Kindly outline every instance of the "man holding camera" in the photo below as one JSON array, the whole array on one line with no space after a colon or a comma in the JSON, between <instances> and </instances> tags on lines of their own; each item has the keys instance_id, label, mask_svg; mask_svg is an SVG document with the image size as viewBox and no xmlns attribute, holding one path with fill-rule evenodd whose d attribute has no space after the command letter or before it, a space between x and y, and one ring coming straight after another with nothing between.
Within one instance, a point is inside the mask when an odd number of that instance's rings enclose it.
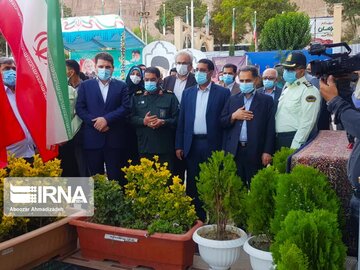
<instances>
[{"instance_id":1,"label":"man holding camera","mask_svg":"<svg viewBox=\"0 0 360 270\"><path fill-rule=\"evenodd\" d=\"M276 130L276 148L277 150L283 147L290 147L294 149L300 148L308 139L309 136L316 123L320 107L320 92L309 82L305 79L306 57L302 52L297 51L289 54L285 62L281 64L284 68L283 77L286 83L279 99L278 107L275 118Z\"/></svg>"},{"instance_id":2,"label":"man holding camera","mask_svg":"<svg viewBox=\"0 0 360 270\"><path fill-rule=\"evenodd\" d=\"M327 102L328 110L334 114L337 121L342 123L345 129L348 133L356 138L354 146L350 157L348 163L348 170L347 168L348 178L350 181L354 191L350 204L353 216L358 217L359 213L360 199L360 185L359 181L360 173L360 125L360 111L356 110L351 104L339 96L337 87L333 76L329 76L326 82L324 79L320 81L320 88L321 94Z\"/></svg>"}]
</instances>

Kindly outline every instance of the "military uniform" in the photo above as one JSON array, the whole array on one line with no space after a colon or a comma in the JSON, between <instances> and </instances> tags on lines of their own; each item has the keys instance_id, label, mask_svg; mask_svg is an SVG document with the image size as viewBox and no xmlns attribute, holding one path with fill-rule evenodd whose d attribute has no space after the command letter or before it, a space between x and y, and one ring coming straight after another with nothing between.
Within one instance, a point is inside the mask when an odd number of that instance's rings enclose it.
<instances>
[{"instance_id":1,"label":"military uniform","mask_svg":"<svg viewBox=\"0 0 360 270\"><path fill-rule=\"evenodd\" d=\"M320 104L321 98L318 89L315 87L303 77L298 79L292 84L286 83L279 100L278 108L275 119L277 136L281 136L283 134L287 134L291 137L293 137L290 147L296 149L306 142L310 133L315 126L320 108ZM287 145L277 145L277 148L279 148Z\"/></svg>"},{"instance_id":2,"label":"military uniform","mask_svg":"<svg viewBox=\"0 0 360 270\"><path fill-rule=\"evenodd\" d=\"M176 97L172 91L162 91L162 90L156 93L150 93L146 91L137 91L133 97L131 123L135 126L138 140L138 148L140 156L150 158L154 155L158 155L161 162L169 162L169 168L172 169L175 147L175 133L179 109L179 104ZM144 117L149 111L151 115L155 115L160 119L165 120L165 124L156 129L144 125Z\"/></svg>"}]
</instances>

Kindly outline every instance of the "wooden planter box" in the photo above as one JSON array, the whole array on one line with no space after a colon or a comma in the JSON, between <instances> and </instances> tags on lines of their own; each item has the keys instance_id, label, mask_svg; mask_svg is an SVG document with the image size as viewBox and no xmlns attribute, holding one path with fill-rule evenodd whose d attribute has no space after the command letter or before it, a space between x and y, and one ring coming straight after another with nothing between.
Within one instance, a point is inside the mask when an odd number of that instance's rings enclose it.
<instances>
[{"instance_id":1,"label":"wooden planter box","mask_svg":"<svg viewBox=\"0 0 360 270\"><path fill-rule=\"evenodd\" d=\"M26 269L30 269L57 256L63 256L77 249L77 236L75 228L69 225L69 221L73 219L73 217L67 217L30 232L4 242L0 243L0 269L3 270Z\"/></svg>"},{"instance_id":2,"label":"wooden planter box","mask_svg":"<svg viewBox=\"0 0 360 270\"><path fill-rule=\"evenodd\" d=\"M190 229L187 233L182 235L162 233L156 233L150 236L147 235L147 231L143 230L128 229L119 227L97 224L85 221L85 219L72 220L70 224L76 226L79 237L80 247L82 256L88 259L101 260L113 260L130 266L144 266L151 267L157 270L181 270L185 269L193 264L193 257L195 249L195 244L192 239L192 234L198 227L202 226L202 222L198 221L194 227Z\"/></svg>"}]
</instances>

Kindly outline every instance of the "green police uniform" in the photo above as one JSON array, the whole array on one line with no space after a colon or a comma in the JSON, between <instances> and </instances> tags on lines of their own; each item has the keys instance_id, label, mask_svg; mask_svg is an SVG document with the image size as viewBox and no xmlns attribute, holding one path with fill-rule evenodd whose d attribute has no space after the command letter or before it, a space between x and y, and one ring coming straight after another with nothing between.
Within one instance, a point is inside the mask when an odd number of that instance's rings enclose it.
<instances>
[{"instance_id":1,"label":"green police uniform","mask_svg":"<svg viewBox=\"0 0 360 270\"><path fill-rule=\"evenodd\" d=\"M293 132L295 134L290 147L296 149L306 142L317 121L320 105L321 98L318 89L306 80L305 77L297 79L293 84L286 83L286 84L279 99L278 107L275 118L276 128L276 133L280 134L283 133L289 133Z\"/></svg>"},{"instance_id":2,"label":"green police uniform","mask_svg":"<svg viewBox=\"0 0 360 270\"><path fill-rule=\"evenodd\" d=\"M175 95L170 91L162 91L155 93L151 93L144 91L137 91L133 97L132 104L132 110L131 123L135 126L138 140L138 148L140 156L146 157L150 157L154 155L158 155L161 162L167 161L169 164L169 168L171 169L174 157L175 133L179 109L179 104ZM166 120L165 121L164 125L156 129L144 125L144 117L149 111L151 115L155 115L160 119Z\"/></svg>"}]
</instances>

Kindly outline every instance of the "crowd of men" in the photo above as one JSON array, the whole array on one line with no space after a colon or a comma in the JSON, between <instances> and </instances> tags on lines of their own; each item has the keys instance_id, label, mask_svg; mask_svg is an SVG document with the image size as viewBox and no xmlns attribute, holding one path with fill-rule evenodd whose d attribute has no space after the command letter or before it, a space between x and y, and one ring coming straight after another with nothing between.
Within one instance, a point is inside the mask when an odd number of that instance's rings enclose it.
<instances>
[{"instance_id":1,"label":"crowd of men","mask_svg":"<svg viewBox=\"0 0 360 270\"><path fill-rule=\"evenodd\" d=\"M95 56L96 78L88 79L81 75L79 64L73 60L66 60L66 68L68 83L76 94L75 113L81 123L80 128L72 140L61 145L59 158L62 160L63 176L86 176L107 173L109 179L117 179L123 186L126 182L121 168L128 165L129 158L135 163L142 157L150 158L157 154L161 162L167 162L172 173L186 180L186 193L193 198L198 216L204 221L205 213L198 198L195 179L199 174L199 164L206 161L214 150L224 150L234 155L238 174L249 189L251 179L259 170L271 163L274 152L282 147L300 148L315 134L321 109L322 101L319 90L306 77L311 75L306 73L307 62L303 52L292 52L280 66L283 71L284 88L279 87L279 76L277 68L267 68L260 77L259 70L254 66L244 66L239 69L234 64L226 64L222 69L222 77L219 83L212 82L215 67L211 60L201 59L193 68L193 58L190 53L183 51L177 54L175 58L176 67L172 74L162 80L159 69L155 67L135 66L131 68L125 81L118 80L112 77L114 70L114 60L110 54L102 52ZM26 135L26 139L6 149L19 157L31 159L35 152L35 147L30 134L17 111L15 99L16 66L14 60L7 58L0 58L0 67L6 91L12 107ZM329 129L330 123L328 115L325 126Z\"/></svg>"}]
</instances>

